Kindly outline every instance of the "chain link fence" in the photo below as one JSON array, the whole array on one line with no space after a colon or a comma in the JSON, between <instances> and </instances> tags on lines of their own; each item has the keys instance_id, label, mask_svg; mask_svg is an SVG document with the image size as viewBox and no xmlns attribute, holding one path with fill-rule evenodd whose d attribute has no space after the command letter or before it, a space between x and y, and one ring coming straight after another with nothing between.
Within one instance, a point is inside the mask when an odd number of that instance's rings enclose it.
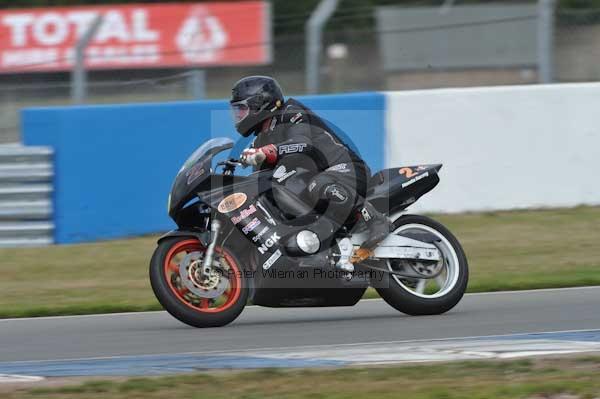
<instances>
[{"instance_id":1,"label":"chain link fence","mask_svg":"<svg viewBox=\"0 0 600 399\"><path fill-rule=\"evenodd\" d=\"M559 82L572 82L595 81L600 80L600 35L600 8L594 9L558 9L556 15L555 42L555 79Z\"/></svg>"},{"instance_id":2,"label":"chain link fence","mask_svg":"<svg viewBox=\"0 0 600 399\"><path fill-rule=\"evenodd\" d=\"M64 82L49 83L29 82L25 79L17 78L14 83L6 83L0 84L0 143L13 142L19 139L19 116L21 108L30 107L62 106L71 104L71 85L68 81ZM189 73L174 74L168 76L144 79L91 81L88 86L88 97L86 102L91 104L144 102L157 101L168 101L189 99L187 77Z\"/></svg>"},{"instance_id":3,"label":"chain link fence","mask_svg":"<svg viewBox=\"0 0 600 399\"><path fill-rule=\"evenodd\" d=\"M470 59L489 57L476 47L460 47L465 54L449 53L448 49L457 45L449 42L430 51L441 64L437 66L419 52L417 44L414 49L400 48L400 55L417 63L415 67L393 70L386 69L382 36L391 34L410 43L417 43L422 39L441 37L452 38L454 34L476 25L479 33L475 39L494 43L495 57L510 59L507 38L493 34L499 25L512 23L499 17L489 18L476 22L455 23L442 17L437 23L409 28L403 27L391 32L384 31L376 22L377 7L346 8L334 15L323 37L323 55L320 69L322 93L375 90L394 90L508 84L532 84L538 81L537 66L532 64L522 65L514 61L487 67L479 65L446 67L443 61L462 57ZM89 73L87 104L193 100L199 90L194 70L136 70L130 71L93 71ZM557 8L555 14L553 45L554 82L575 82L600 80L600 9L571 9ZM205 70L205 78L201 90L206 98L227 98L233 83L242 76L252 74L264 74L276 76L289 96L305 93L305 47L304 24L309 15L295 15L292 20L275 15L274 24L293 24L297 29L289 34L273 36L273 63L267 66L210 68ZM0 143L19 141L19 112L23 107L70 105L70 73L30 74L0 76ZM536 24L536 14L523 19L523 23ZM436 12L448 12L436 6ZM536 51L530 48L522 51Z\"/></svg>"}]
</instances>

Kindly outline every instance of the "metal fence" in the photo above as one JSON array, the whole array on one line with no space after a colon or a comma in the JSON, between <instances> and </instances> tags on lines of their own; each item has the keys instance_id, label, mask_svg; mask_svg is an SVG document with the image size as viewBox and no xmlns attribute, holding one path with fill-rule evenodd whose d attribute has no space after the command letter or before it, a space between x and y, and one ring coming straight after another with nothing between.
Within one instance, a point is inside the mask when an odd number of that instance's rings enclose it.
<instances>
[{"instance_id":1,"label":"metal fence","mask_svg":"<svg viewBox=\"0 0 600 399\"><path fill-rule=\"evenodd\" d=\"M594 81L600 80L600 35L600 8L596 9L558 9L556 15L555 40L555 80L561 82Z\"/></svg>"},{"instance_id":2,"label":"metal fence","mask_svg":"<svg viewBox=\"0 0 600 399\"><path fill-rule=\"evenodd\" d=\"M478 65L435 67L426 59L419 59L418 53L411 55L411 68L396 71L385 68L382 35L389 35L376 22L376 7L358 6L354 8L340 8L328 23L329 29L323 34L322 55L319 69L321 93L373 90L396 90L456 86L515 84L531 84L539 82L538 66L513 64L484 66ZM231 86L239 77L249 74L269 74L278 78L288 94L292 95L305 93L305 39L304 24L309 16L295 16L294 22L275 16L275 23L293 23L297 30L283 35L273 35L273 63L267 66L214 68L203 71L205 78L199 80L197 70L155 70L90 72L89 76L87 104L188 100L203 96L207 98L227 98ZM555 83L600 80L600 9L559 9L554 10L554 21L551 31L551 64ZM22 107L66 105L71 103L70 75L66 73L56 74L31 74L0 76L0 143L18 141L19 111ZM422 39L431 38L432 31L449 37L448 32L469 28L468 22L463 26L454 26L442 16L435 25L415 26L411 29L405 27L393 33L400 38L409 38L408 43L415 42L412 38ZM497 40L496 57L501 57L507 38L497 34L499 25L511 22L493 17L475 23L482 40ZM443 65L444 57L456 59L457 53L447 53L447 47L440 47L435 59ZM463 46L463 51L472 51L463 57L471 59L486 55L475 45L470 49ZM531 23L536 23L537 15L531 15ZM540 51L529 46L526 51Z\"/></svg>"},{"instance_id":3,"label":"metal fence","mask_svg":"<svg viewBox=\"0 0 600 399\"><path fill-rule=\"evenodd\" d=\"M190 81L193 72L167 73L163 72L162 76L157 74L153 77L145 78L135 78L120 80L102 80L91 81L88 86L88 96L86 102L90 104L168 101L192 99L193 93ZM30 82L25 79L18 79L18 82L0 84L0 143L18 140L19 118L19 110L26 107L71 105L71 84L67 82L46 83ZM66 73L64 79L69 79Z\"/></svg>"}]
</instances>

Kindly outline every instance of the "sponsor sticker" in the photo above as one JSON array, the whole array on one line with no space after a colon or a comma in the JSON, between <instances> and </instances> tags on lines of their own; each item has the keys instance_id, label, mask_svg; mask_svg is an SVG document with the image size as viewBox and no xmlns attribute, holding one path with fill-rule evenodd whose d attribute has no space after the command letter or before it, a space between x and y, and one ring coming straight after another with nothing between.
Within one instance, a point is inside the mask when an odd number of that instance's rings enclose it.
<instances>
[{"instance_id":1,"label":"sponsor sticker","mask_svg":"<svg viewBox=\"0 0 600 399\"><path fill-rule=\"evenodd\" d=\"M293 116L290 120L291 123L295 123L297 122L299 123L302 119L302 114L303 113L299 112L297 114Z\"/></svg>"},{"instance_id":2,"label":"sponsor sticker","mask_svg":"<svg viewBox=\"0 0 600 399\"><path fill-rule=\"evenodd\" d=\"M268 250L270 248L274 245L280 240L280 236L276 233L273 233L258 249L261 254L265 254Z\"/></svg>"},{"instance_id":3,"label":"sponsor sticker","mask_svg":"<svg viewBox=\"0 0 600 399\"><path fill-rule=\"evenodd\" d=\"M244 226L242 230L244 234L247 234L252 231L258 226L261 224L260 220L257 218L253 218L245 227Z\"/></svg>"},{"instance_id":4,"label":"sponsor sticker","mask_svg":"<svg viewBox=\"0 0 600 399\"><path fill-rule=\"evenodd\" d=\"M247 208L242 210L238 216L231 217L231 220L233 224L237 224L242 221L242 220L255 213L256 211L256 207L252 204Z\"/></svg>"},{"instance_id":5,"label":"sponsor sticker","mask_svg":"<svg viewBox=\"0 0 600 399\"><path fill-rule=\"evenodd\" d=\"M256 234L252 239L253 242L257 242L263 235L267 233L270 229L268 226L266 226Z\"/></svg>"},{"instance_id":6,"label":"sponsor sticker","mask_svg":"<svg viewBox=\"0 0 600 399\"><path fill-rule=\"evenodd\" d=\"M366 208L362 208L361 211L361 213L363 217L364 221L368 221L371 220L372 217Z\"/></svg>"},{"instance_id":7,"label":"sponsor sticker","mask_svg":"<svg viewBox=\"0 0 600 399\"><path fill-rule=\"evenodd\" d=\"M282 165L283 166L279 166L275 171L274 170L273 177L278 178L280 178L285 175L286 171L286 167Z\"/></svg>"},{"instance_id":8,"label":"sponsor sticker","mask_svg":"<svg viewBox=\"0 0 600 399\"><path fill-rule=\"evenodd\" d=\"M296 144L281 145L279 148L279 153L280 155L287 154L303 152L307 145L306 143L294 143Z\"/></svg>"},{"instance_id":9,"label":"sponsor sticker","mask_svg":"<svg viewBox=\"0 0 600 399\"><path fill-rule=\"evenodd\" d=\"M412 168L408 167L404 167L399 169L399 174L401 175L405 175L407 179L408 178L411 178L417 174Z\"/></svg>"},{"instance_id":10,"label":"sponsor sticker","mask_svg":"<svg viewBox=\"0 0 600 399\"><path fill-rule=\"evenodd\" d=\"M342 163L330 167L325 170L328 171L334 171L342 173L349 172L350 170L347 165L347 163Z\"/></svg>"},{"instance_id":11,"label":"sponsor sticker","mask_svg":"<svg viewBox=\"0 0 600 399\"><path fill-rule=\"evenodd\" d=\"M273 176L275 178L280 178L285 175L286 171L286 167L282 165L283 166L280 166L274 171Z\"/></svg>"},{"instance_id":12,"label":"sponsor sticker","mask_svg":"<svg viewBox=\"0 0 600 399\"><path fill-rule=\"evenodd\" d=\"M266 270L267 270L272 267L273 264L280 258L282 254L280 249L277 249L263 264L263 269Z\"/></svg>"},{"instance_id":13,"label":"sponsor sticker","mask_svg":"<svg viewBox=\"0 0 600 399\"><path fill-rule=\"evenodd\" d=\"M277 181L277 182L281 183L290 177L297 173L297 171L295 170L287 171L285 166L282 165L277 168L274 173L273 176Z\"/></svg>"},{"instance_id":14,"label":"sponsor sticker","mask_svg":"<svg viewBox=\"0 0 600 399\"><path fill-rule=\"evenodd\" d=\"M328 197L333 200L337 200L337 202L343 202L347 200L347 196L342 193L339 189L339 188L334 185L328 187L325 192Z\"/></svg>"},{"instance_id":15,"label":"sponsor sticker","mask_svg":"<svg viewBox=\"0 0 600 399\"><path fill-rule=\"evenodd\" d=\"M193 181L194 181L205 173L205 169L202 167L202 163L198 163L198 164L194 166L186 173L187 179L187 185L191 185Z\"/></svg>"},{"instance_id":16,"label":"sponsor sticker","mask_svg":"<svg viewBox=\"0 0 600 399\"><path fill-rule=\"evenodd\" d=\"M220 67L228 65L262 65L271 62L272 43L268 2L262 1L248 1L225 2L219 1L170 4L151 2L156 4L103 4L72 7L73 1L64 2L67 7L55 7L2 10L0 17L0 72L5 73L51 71L70 71L73 66L73 49L84 32L88 30L97 15L103 18L86 52L88 56L86 68L93 69L121 68L126 69L155 68L188 68L191 64L203 67Z\"/></svg>"},{"instance_id":17,"label":"sponsor sticker","mask_svg":"<svg viewBox=\"0 0 600 399\"><path fill-rule=\"evenodd\" d=\"M247 195L244 193L235 193L226 197L219 203L218 207L218 211L222 213L228 213L233 211L241 207L245 203L247 199Z\"/></svg>"},{"instance_id":18,"label":"sponsor sticker","mask_svg":"<svg viewBox=\"0 0 600 399\"><path fill-rule=\"evenodd\" d=\"M404 188L424 178L429 176L429 172L424 172L426 173L421 174L402 184L402 188Z\"/></svg>"}]
</instances>

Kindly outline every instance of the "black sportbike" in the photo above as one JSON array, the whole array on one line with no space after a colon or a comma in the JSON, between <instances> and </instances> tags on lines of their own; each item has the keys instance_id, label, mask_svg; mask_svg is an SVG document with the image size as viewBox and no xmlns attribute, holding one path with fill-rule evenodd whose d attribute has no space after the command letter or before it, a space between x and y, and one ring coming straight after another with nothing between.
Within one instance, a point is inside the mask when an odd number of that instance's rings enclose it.
<instances>
[{"instance_id":1,"label":"black sportbike","mask_svg":"<svg viewBox=\"0 0 600 399\"><path fill-rule=\"evenodd\" d=\"M427 217L406 214L406 208L435 187L439 181L440 164L385 169L373 175L369 183L368 200L378 209L388 215L394 226L393 232L373 251L366 254L358 250L368 234L363 226L337 226L325 215L320 216L303 199L304 184L298 184L308 172L301 170L286 170L283 166L271 171L259 171L246 176L234 174L239 162L232 159L212 163L216 155L233 147L233 141L225 138L215 138L206 142L193 153L176 176L168 202L168 212L179 228L160 238L150 264L150 279L154 293L164 308L173 316L186 324L197 327L223 326L235 320L249 302L260 306L281 307L352 306L359 301L368 287L372 286L387 303L401 312L412 315L441 314L453 308L463 296L468 283L468 264L463 249L453 234L441 224ZM353 273L339 265L354 265Z\"/></svg>"}]
</instances>

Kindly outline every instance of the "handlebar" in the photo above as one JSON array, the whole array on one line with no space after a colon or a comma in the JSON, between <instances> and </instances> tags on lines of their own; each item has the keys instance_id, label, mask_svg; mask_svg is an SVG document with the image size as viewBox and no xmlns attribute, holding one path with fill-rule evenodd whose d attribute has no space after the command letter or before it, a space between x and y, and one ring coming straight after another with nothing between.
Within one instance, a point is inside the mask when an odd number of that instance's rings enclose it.
<instances>
[{"instance_id":1,"label":"handlebar","mask_svg":"<svg viewBox=\"0 0 600 399\"><path fill-rule=\"evenodd\" d=\"M242 166L242 162L236 159L228 159L230 160L222 161L217 163L217 166L231 167Z\"/></svg>"},{"instance_id":2,"label":"handlebar","mask_svg":"<svg viewBox=\"0 0 600 399\"><path fill-rule=\"evenodd\" d=\"M231 159L223 161L217 163L216 166L223 166L223 173L226 175L232 175L235 170L237 166L243 166L243 165L239 160L235 159Z\"/></svg>"}]
</instances>

